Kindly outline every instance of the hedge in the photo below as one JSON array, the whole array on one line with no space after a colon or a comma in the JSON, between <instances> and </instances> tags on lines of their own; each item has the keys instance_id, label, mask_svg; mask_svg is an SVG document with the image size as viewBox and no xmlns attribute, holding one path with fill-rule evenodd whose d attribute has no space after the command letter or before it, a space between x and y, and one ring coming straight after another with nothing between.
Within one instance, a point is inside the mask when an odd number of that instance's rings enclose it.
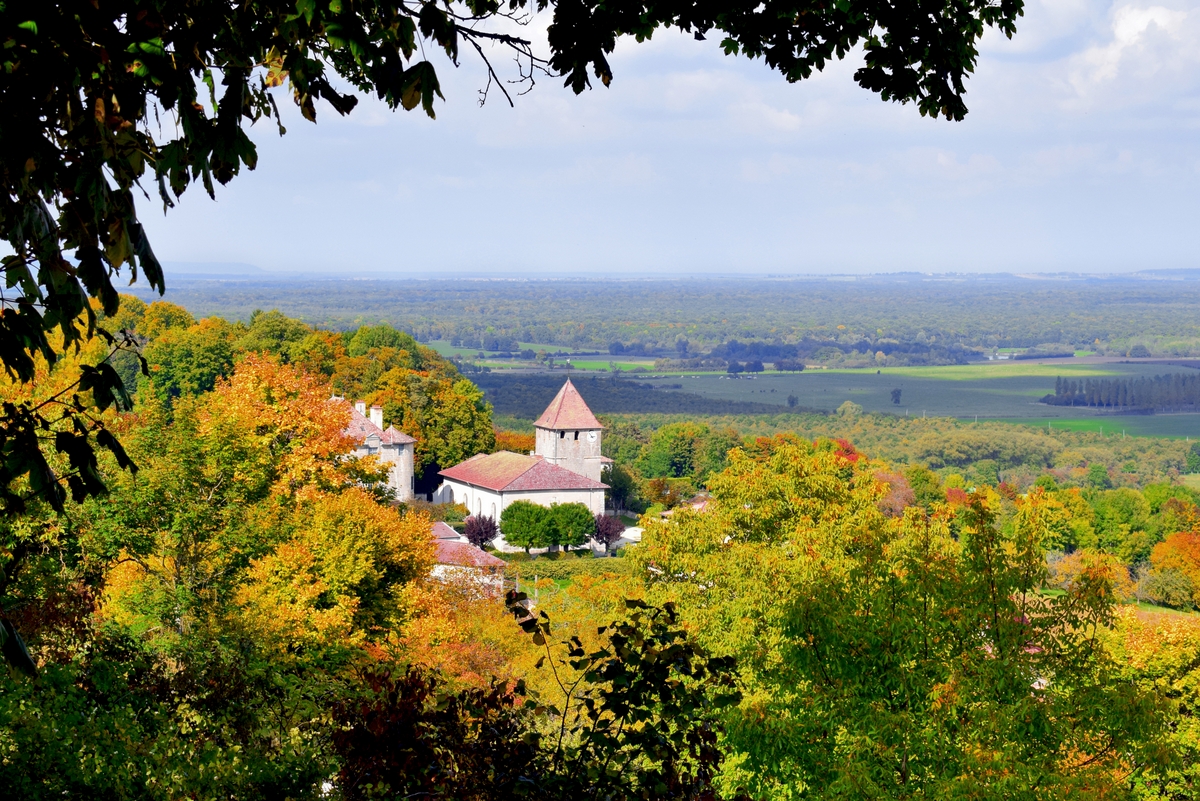
<instances>
[{"instance_id":1,"label":"hedge","mask_svg":"<svg viewBox=\"0 0 1200 801\"><path fill-rule=\"evenodd\" d=\"M632 565L623 557L569 559L557 560L543 559L511 561L505 571L506 576L511 578L519 576L525 580L533 577L555 579L569 579L581 575L598 576L606 574L629 575L632 571Z\"/></svg>"}]
</instances>

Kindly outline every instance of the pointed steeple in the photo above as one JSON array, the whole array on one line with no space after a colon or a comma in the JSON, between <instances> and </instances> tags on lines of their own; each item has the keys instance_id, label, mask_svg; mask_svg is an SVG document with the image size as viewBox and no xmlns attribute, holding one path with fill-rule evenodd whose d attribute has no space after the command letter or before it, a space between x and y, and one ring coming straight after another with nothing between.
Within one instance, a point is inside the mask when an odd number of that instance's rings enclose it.
<instances>
[{"instance_id":1,"label":"pointed steeple","mask_svg":"<svg viewBox=\"0 0 1200 801\"><path fill-rule=\"evenodd\" d=\"M534 427L553 430L599 430L603 428L569 378L534 425Z\"/></svg>"}]
</instances>

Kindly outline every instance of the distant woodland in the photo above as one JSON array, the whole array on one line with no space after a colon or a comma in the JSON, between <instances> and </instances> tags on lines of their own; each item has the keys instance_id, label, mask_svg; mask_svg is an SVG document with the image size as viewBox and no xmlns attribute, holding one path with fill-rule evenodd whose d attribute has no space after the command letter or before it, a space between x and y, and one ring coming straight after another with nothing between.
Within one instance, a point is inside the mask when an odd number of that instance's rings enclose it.
<instances>
[{"instance_id":1,"label":"distant woodland","mask_svg":"<svg viewBox=\"0 0 1200 801\"><path fill-rule=\"evenodd\" d=\"M410 333L417 341L444 340L483 350L515 350L520 346L554 346L608 353L682 359L716 357L771 360L788 356L839 364L949 364L1008 348L1034 348L1045 355L1085 351L1113 355L1176 357L1200 355L1200 330L1193 311L1200 302L1200 283L1192 281L1106 280L1038 281L1004 277L957 279L909 274L844 281L809 279L603 281L589 280L423 280L169 281L168 298L201 317L213 314L246 321L256 309L274 309L318 327L349 329L365 323L387 323Z\"/></svg>"}]
</instances>

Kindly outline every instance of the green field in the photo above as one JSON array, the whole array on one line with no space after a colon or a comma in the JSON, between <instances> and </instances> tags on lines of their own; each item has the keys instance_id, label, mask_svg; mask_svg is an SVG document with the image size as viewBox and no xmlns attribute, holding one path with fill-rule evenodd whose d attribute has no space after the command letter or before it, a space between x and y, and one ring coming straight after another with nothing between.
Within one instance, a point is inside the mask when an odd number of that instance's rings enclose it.
<instances>
[{"instance_id":1,"label":"green field","mask_svg":"<svg viewBox=\"0 0 1200 801\"><path fill-rule=\"evenodd\" d=\"M1083 431L1103 434L1107 436L1150 436L1200 439L1200 414L1164 414L1163 415L1097 416L1082 418L992 418L999 421L1045 428L1049 426L1053 430Z\"/></svg>"},{"instance_id":2,"label":"green field","mask_svg":"<svg viewBox=\"0 0 1200 801\"><path fill-rule=\"evenodd\" d=\"M448 340L432 340L421 344L434 350L444 356L473 356L481 351L477 348L453 347ZM573 349L565 346L518 342L518 348L522 350L532 350L536 352L543 350L553 353L562 352L568 353L583 352L594 354L595 350L583 350ZM607 360L602 363L607 367Z\"/></svg>"},{"instance_id":3,"label":"green field","mask_svg":"<svg viewBox=\"0 0 1200 801\"><path fill-rule=\"evenodd\" d=\"M610 362L606 361L592 360L581 360L571 359L571 365L573 369L587 370L610 371ZM642 368L648 370L653 370L653 359L639 362L631 362L627 361L615 362L615 366L622 371L631 371L637 368Z\"/></svg>"},{"instance_id":4,"label":"green field","mask_svg":"<svg viewBox=\"0 0 1200 801\"><path fill-rule=\"evenodd\" d=\"M1089 413L1086 409L1046 406L1038 400L1054 391L1055 377L1133 376L1156 375L1181 369L1152 364L1054 365L1020 362L990 362L978 364L940 367L886 368L879 370L810 370L797 374L764 373L736 378L714 374L694 374L642 380L666 391L681 391L724 400L753 401L787 408L787 397L794 396L798 406L833 412L848 399L870 411L911 416L954 417L967 420L1003 420L1041 426L1057 425L1074 430L1125 432L1127 436L1200 437L1200 414L1181 414L1142 416L1117 416ZM891 390L901 389L900 404L891 403Z\"/></svg>"}]
</instances>

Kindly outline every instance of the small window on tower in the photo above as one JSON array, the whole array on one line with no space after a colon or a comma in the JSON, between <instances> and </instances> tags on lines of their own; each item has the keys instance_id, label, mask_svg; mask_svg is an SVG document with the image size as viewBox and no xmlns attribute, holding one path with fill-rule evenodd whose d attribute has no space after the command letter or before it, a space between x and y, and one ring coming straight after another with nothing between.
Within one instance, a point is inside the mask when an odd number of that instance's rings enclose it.
<instances>
[{"instance_id":1,"label":"small window on tower","mask_svg":"<svg viewBox=\"0 0 1200 801\"><path fill-rule=\"evenodd\" d=\"M575 432L574 433L574 440L576 440L576 442L579 438L579 432L577 431Z\"/></svg>"},{"instance_id":2,"label":"small window on tower","mask_svg":"<svg viewBox=\"0 0 1200 801\"><path fill-rule=\"evenodd\" d=\"M560 439L566 438L565 437L565 431L560 431Z\"/></svg>"}]
</instances>

